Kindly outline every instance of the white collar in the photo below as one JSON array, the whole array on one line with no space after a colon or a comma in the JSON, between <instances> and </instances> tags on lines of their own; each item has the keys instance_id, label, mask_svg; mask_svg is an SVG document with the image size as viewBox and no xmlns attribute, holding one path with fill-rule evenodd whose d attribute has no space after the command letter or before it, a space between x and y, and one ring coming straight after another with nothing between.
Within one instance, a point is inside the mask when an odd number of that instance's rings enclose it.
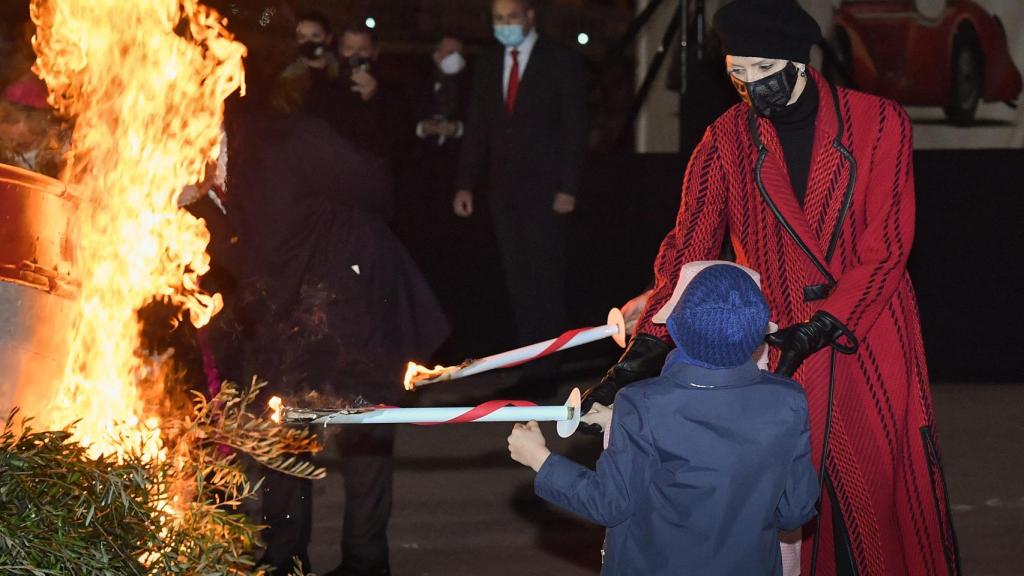
<instances>
[{"instance_id":1,"label":"white collar","mask_svg":"<svg viewBox=\"0 0 1024 576\"><path fill-rule=\"evenodd\" d=\"M526 57L531 52L539 37L535 26L525 37L523 41L520 45L513 47L506 47L505 50L506 56L510 54L512 49L518 50L519 56L521 58Z\"/></svg>"}]
</instances>

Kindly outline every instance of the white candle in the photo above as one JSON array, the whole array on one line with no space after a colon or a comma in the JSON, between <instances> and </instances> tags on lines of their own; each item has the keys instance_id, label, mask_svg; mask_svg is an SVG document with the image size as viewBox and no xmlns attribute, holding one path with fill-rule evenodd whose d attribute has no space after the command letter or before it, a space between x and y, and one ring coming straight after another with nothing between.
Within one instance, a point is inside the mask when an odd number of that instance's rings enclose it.
<instances>
[{"instance_id":1,"label":"white candle","mask_svg":"<svg viewBox=\"0 0 1024 576\"><path fill-rule=\"evenodd\" d=\"M366 410L342 410L327 414L316 411L286 408L283 413L284 420L289 423L303 422L307 421L311 424L393 424L440 423L452 420L473 409L472 407L423 407L419 408L386 408ZM518 422L534 420L539 421L558 421L570 419L572 415L572 408L564 406L505 406L474 420L476 422Z\"/></svg>"},{"instance_id":2,"label":"white candle","mask_svg":"<svg viewBox=\"0 0 1024 576\"><path fill-rule=\"evenodd\" d=\"M475 407L380 408L374 409L335 410L303 409L283 407L278 400L275 409L275 420L290 424L327 425L356 424L406 424L447 423L473 411ZM578 389L574 389L563 406L506 406L497 408L472 419L471 422L504 422L553 421L558 422L558 433L563 437L571 436L579 425L581 396ZM280 420L276 416L279 409Z\"/></svg>"},{"instance_id":3,"label":"white candle","mask_svg":"<svg viewBox=\"0 0 1024 576\"><path fill-rule=\"evenodd\" d=\"M406 390L413 390L417 387L438 382L457 379L496 369L511 367L537 359L555 352L597 341L611 336L621 347L625 347L625 332L624 321L621 311L615 308L609 312L607 324L600 326L579 330L566 341L558 344L560 337L533 344L479 359L467 361L461 365L453 367L436 367L432 370L410 363L405 380Z\"/></svg>"}]
</instances>

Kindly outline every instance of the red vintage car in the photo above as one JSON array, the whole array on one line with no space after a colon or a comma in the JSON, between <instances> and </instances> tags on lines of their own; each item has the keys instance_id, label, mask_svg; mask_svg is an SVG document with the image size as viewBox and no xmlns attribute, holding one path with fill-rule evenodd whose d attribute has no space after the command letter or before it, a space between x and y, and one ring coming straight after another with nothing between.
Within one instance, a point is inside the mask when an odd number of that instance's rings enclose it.
<instances>
[{"instance_id":1,"label":"red vintage car","mask_svg":"<svg viewBox=\"0 0 1024 576\"><path fill-rule=\"evenodd\" d=\"M836 12L832 43L840 74L860 89L893 99L905 105L942 106L950 122L963 125L972 123L979 103L1004 101L1014 107L1022 87L1022 77L1008 50L1006 32L1000 19L970 0L844 0Z\"/></svg>"}]
</instances>

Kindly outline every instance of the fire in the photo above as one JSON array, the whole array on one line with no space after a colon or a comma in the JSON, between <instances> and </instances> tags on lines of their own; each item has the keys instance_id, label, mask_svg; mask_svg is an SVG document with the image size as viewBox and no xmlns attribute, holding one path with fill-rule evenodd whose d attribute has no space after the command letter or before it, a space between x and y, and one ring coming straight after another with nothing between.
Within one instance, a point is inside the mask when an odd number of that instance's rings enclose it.
<instances>
[{"instance_id":1,"label":"fire","mask_svg":"<svg viewBox=\"0 0 1024 576\"><path fill-rule=\"evenodd\" d=\"M458 366L444 367L446 366L437 365L432 369L426 367L409 361L404 378L404 386L407 391L413 391L426 380L431 380L440 379L458 369Z\"/></svg>"},{"instance_id":2,"label":"fire","mask_svg":"<svg viewBox=\"0 0 1024 576\"><path fill-rule=\"evenodd\" d=\"M77 262L82 284L65 375L46 413L35 415L40 422L58 428L80 419L75 431L94 453L121 453L129 446L144 446L147 457L162 456L159 423L152 402L158 400L163 386L161 361L141 355L137 310L156 296L186 308L194 325L203 326L222 305L220 296L200 293L197 279L208 270L209 258L204 252L210 236L202 221L177 208L176 201L184 186L202 179L206 162L217 157L224 98L243 86L244 46L230 38L219 15L194 0L31 0L31 15L38 28L33 42L38 57L34 70L49 86L51 104L75 121L69 166L64 176L70 190L81 199Z\"/></svg>"},{"instance_id":3,"label":"fire","mask_svg":"<svg viewBox=\"0 0 1024 576\"><path fill-rule=\"evenodd\" d=\"M277 396L273 396L268 402L268 405L272 412L271 415L271 420L276 423L281 423L282 419L283 404L281 398Z\"/></svg>"}]
</instances>

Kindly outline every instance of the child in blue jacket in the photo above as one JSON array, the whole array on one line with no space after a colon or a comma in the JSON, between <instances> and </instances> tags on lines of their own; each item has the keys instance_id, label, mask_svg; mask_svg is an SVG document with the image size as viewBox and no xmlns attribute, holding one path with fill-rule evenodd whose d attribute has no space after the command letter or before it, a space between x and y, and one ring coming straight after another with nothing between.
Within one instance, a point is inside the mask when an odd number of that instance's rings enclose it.
<instances>
[{"instance_id":1,"label":"child in blue jacket","mask_svg":"<svg viewBox=\"0 0 1024 576\"><path fill-rule=\"evenodd\" d=\"M609 446L599 459L595 472L548 450L537 423L516 424L508 440L512 458L536 471L535 490L540 497L608 528L602 575L745 576L782 574L778 532L799 527L814 517L820 488L811 462L807 403L802 388L793 381L758 369L751 357L763 340L770 316L766 301L754 281L739 267L723 264L706 267L690 282L666 323L677 347L668 357L661 376L623 388L616 397Z\"/></svg>"}]
</instances>

